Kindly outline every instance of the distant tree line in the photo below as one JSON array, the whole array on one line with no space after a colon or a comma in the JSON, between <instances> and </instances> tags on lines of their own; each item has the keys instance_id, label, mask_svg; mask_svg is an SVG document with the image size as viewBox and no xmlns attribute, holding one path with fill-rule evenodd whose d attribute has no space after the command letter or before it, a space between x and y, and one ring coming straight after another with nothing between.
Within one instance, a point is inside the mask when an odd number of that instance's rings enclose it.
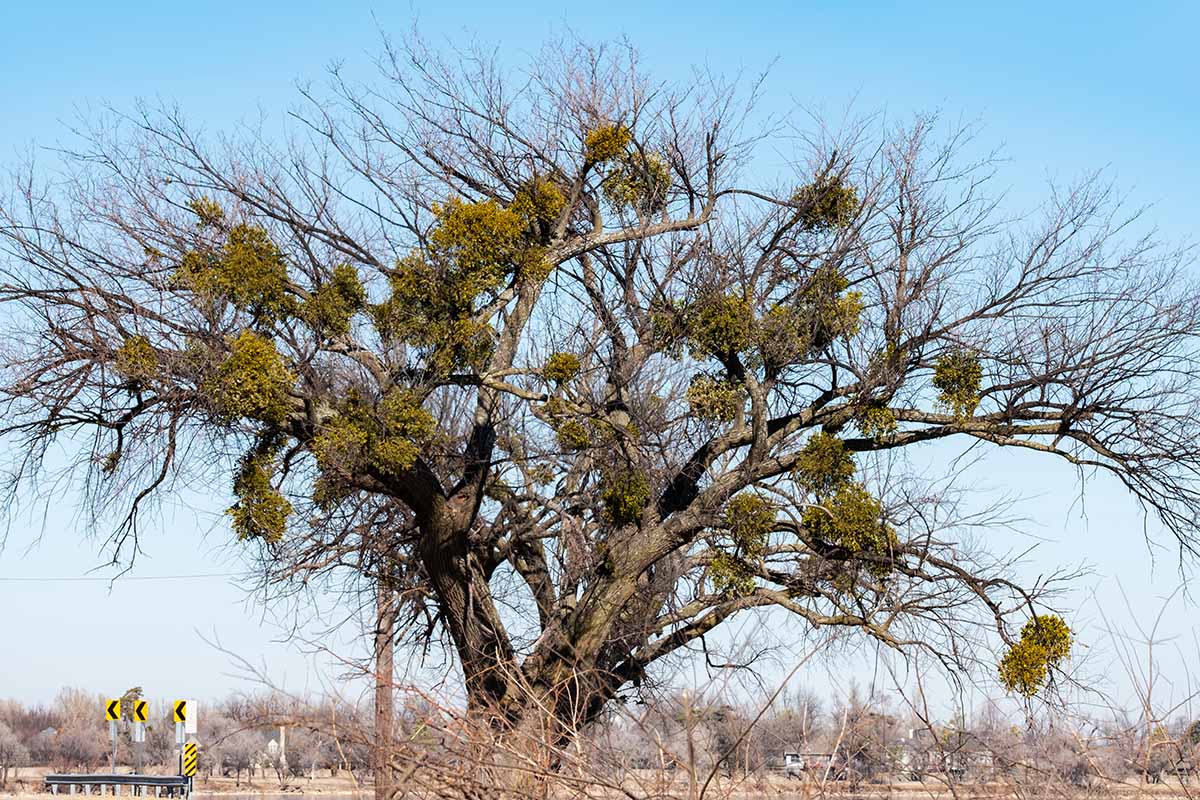
<instances>
[{"instance_id":1,"label":"distant tree line","mask_svg":"<svg viewBox=\"0 0 1200 800\"><path fill-rule=\"evenodd\" d=\"M722 690L705 693L673 692L618 707L588 727L581 740L589 765L622 776L634 773L711 772L742 777L780 772L798 778L849 782L1043 780L1078 786L1104 781L1164 782L1173 778L1188 780L1200 758L1200 721L1181 716L1171 720L1149 720L1117 711L1087 719L1063 710L1014 717L992 703L937 721L901 695L851 690L846 696L825 701L812 691L802 689L782 694L766 708ZM201 779L219 775L252 785L255 777L283 784L347 771L359 781L371 772L372 708L326 699L300 699L272 691L200 703ZM101 711L105 696L67 687L48 705L0 699L0 787L20 777L19 768L30 766L59 771L106 770L112 744ZM177 753L168 702L152 701L145 743L137 750L126 722L121 725L117 756L121 765L139 763L151 771L172 771ZM438 708L408 695L397 711L397 737L409 746L428 749L435 762L454 746L439 735Z\"/></svg>"},{"instance_id":2,"label":"distant tree line","mask_svg":"<svg viewBox=\"0 0 1200 800\"><path fill-rule=\"evenodd\" d=\"M232 697L199 705L199 728L196 738L201 744L201 775L223 774L252 783L256 775L284 782L291 778L312 777L320 771L361 771L367 763L365 743L353 741L338 742L336 735L320 733L301 724L280 725L276 722L320 717L342 720L348 731L361 727L360 710L323 703L306 703L274 694ZM4 785L26 765L62 771L106 771L112 750L108 727L101 714L105 696L75 688L64 688L50 704L26 704L13 700L0 700L0 785ZM150 770L173 769L178 754L168 701L153 701L144 744L134 744L128 719L120 723L117 756L119 766L142 765Z\"/></svg>"},{"instance_id":3,"label":"distant tree line","mask_svg":"<svg viewBox=\"0 0 1200 800\"><path fill-rule=\"evenodd\" d=\"M637 709L625 709L591 731L589 741L597 756L615 769L692 770L744 776L780 771L812 780L861 782L958 781L1056 782L1064 786L1085 786L1113 782L1148 782L1189 781L1200 761L1200 722L1182 714L1170 720L1152 719L1109 708L1101 715L1082 716L1074 709L1044 705L1038 713L1008 714L992 702L938 720L902 695L886 693L869 696L853 688L848 695L826 703L807 690L782 697L764 712L753 704L730 702L727 697L675 693Z\"/></svg>"}]
</instances>

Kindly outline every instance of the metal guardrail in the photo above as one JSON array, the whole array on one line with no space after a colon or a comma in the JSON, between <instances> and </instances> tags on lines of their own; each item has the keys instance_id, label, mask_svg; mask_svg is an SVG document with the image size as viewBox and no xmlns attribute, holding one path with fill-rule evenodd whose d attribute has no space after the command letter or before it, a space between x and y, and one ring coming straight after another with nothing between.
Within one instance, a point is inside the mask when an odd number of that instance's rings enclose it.
<instances>
[{"instance_id":1,"label":"metal guardrail","mask_svg":"<svg viewBox=\"0 0 1200 800\"><path fill-rule=\"evenodd\" d=\"M46 788L53 794L58 794L61 788L66 788L69 794L98 794L103 795L110 792L114 795L120 795L122 787L129 787L129 795L178 797L190 794L190 778L179 775L109 774L47 774L44 779Z\"/></svg>"}]
</instances>

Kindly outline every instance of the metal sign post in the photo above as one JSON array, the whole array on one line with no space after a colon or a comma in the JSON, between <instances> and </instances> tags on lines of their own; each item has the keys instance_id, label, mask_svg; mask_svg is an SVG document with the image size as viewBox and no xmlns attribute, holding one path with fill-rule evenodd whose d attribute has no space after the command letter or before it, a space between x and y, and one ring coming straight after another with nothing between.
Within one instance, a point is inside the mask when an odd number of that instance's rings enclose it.
<instances>
[{"instance_id":1,"label":"metal sign post","mask_svg":"<svg viewBox=\"0 0 1200 800\"><path fill-rule=\"evenodd\" d=\"M131 728L131 740L135 746L135 761L134 774L141 774L144 760L145 723L137 722L133 722Z\"/></svg>"},{"instance_id":2,"label":"metal sign post","mask_svg":"<svg viewBox=\"0 0 1200 800\"><path fill-rule=\"evenodd\" d=\"M133 706L131 718L132 722L131 738L135 746L135 774L142 772L144 758L145 727L148 716L147 711L147 700L136 700Z\"/></svg>"},{"instance_id":3,"label":"metal sign post","mask_svg":"<svg viewBox=\"0 0 1200 800\"><path fill-rule=\"evenodd\" d=\"M188 719L188 702L185 700L176 700L172 707L172 716L176 726L176 742L179 748L179 774L183 775L183 749L186 739L185 727Z\"/></svg>"},{"instance_id":4,"label":"metal sign post","mask_svg":"<svg viewBox=\"0 0 1200 800\"><path fill-rule=\"evenodd\" d=\"M182 773L188 780L188 792L189 798L194 788L194 777L196 773L198 764L198 746L195 740L185 742L183 748ZM198 732L198 707L196 702L189 700L186 704L186 718L184 724L185 736L195 736Z\"/></svg>"},{"instance_id":5,"label":"metal sign post","mask_svg":"<svg viewBox=\"0 0 1200 800\"><path fill-rule=\"evenodd\" d=\"M182 774L183 745L185 741L184 723L176 723L176 741L178 752L179 770L179 774Z\"/></svg>"},{"instance_id":6,"label":"metal sign post","mask_svg":"<svg viewBox=\"0 0 1200 800\"><path fill-rule=\"evenodd\" d=\"M109 730L112 743L112 753L110 765L110 771L115 773L118 733L118 722L121 717L121 703L120 699L109 699L105 705L105 716L109 724Z\"/></svg>"}]
</instances>

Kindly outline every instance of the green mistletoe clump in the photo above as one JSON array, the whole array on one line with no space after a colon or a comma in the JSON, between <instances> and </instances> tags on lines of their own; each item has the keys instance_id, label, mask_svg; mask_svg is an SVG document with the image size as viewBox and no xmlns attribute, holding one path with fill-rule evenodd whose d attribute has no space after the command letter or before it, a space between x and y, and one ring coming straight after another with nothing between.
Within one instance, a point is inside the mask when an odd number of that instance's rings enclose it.
<instances>
[{"instance_id":1,"label":"green mistletoe clump","mask_svg":"<svg viewBox=\"0 0 1200 800\"><path fill-rule=\"evenodd\" d=\"M1023 627L1018 641L1006 652L999 665L999 675L1001 682L1008 691L1032 697L1047 683L1051 669L1057 666L1069 655L1073 639L1072 631L1058 615L1035 615Z\"/></svg>"},{"instance_id":2,"label":"green mistletoe clump","mask_svg":"<svg viewBox=\"0 0 1200 800\"><path fill-rule=\"evenodd\" d=\"M584 148L585 158L588 163L596 164L610 161L624 155L632 142L632 134L626 126L618 124L610 124L596 127L587 133L584 140Z\"/></svg>"},{"instance_id":3,"label":"green mistletoe clump","mask_svg":"<svg viewBox=\"0 0 1200 800\"><path fill-rule=\"evenodd\" d=\"M565 383L573 379L579 372L581 368L581 361L577 355L567 352L555 352L550 355L543 367L542 374L545 378L558 384Z\"/></svg>"},{"instance_id":4,"label":"green mistletoe clump","mask_svg":"<svg viewBox=\"0 0 1200 800\"><path fill-rule=\"evenodd\" d=\"M659 155L635 150L616 159L601 186L608 201L618 208L628 207L643 212L652 212L662 209L671 185L671 173L667 161Z\"/></svg>"},{"instance_id":5,"label":"green mistletoe clump","mask_svg":"<svg viewBox=\"0 0 1200 800\"><path fill-rule=\"evenodd\" d=\"M738 383L702 375L693 379L688 388L686 396L692 414L698 418L707 421L732 422L744 405L744 392Z\"/></svg>"},{"instance_id":6,"label":"green mistletoe clump","mask_svg":"<svg viewBox=\"0 0 1200 800\"><path fill-rule=\"evenodd\" d=\"M811 536L846 549L849 553L891 558L898 544L896 533L886 520L882 503L860 482L854 480L855 464L843 441L835 435L822 431L812 435L797 457L793 475L797 483L812 495L815 502L804 509L800 521ZM868 561L868 570L878 577L884 577L892 571L887 562L876 559L863 559Z\"/></svg>"},{"instance_id":7,"label":"green mistletoe clump","mask_svg":"<svg viewBox=\"0 0 1200 800\"><path fill-rule=\"evenodd\" d=\"M592 446L593 436L591 427L580 420L574 419L568 419L561 422L555 429L557 440L561 449L568 452L585 450Z\"/></svg>"},{"instance_id":8,"label":"green mistletoe clump","mask_svg":"<svg viewBox=\"0 0 1200 800\"><path fill-rule=\"evenodd\" d=\"M330 280L316 286L301 308L300 316L316 331L329 338L334 338L349 333L351 318L366 307L366 291L356 270L352 265L343 263L334 267Z\"/></svg>"},{"instance_id":9,"label":"green mistletoe clump","mask_svg":"<svg viewBox=\"0 0 1200 800\"><path fill-rule=\"evenodd\" d=\"M257 322L277 320L289 316L296 310L294 300L289 293L288 271L283 255L262 227L240 223L223 232L223 241L218 245L207 245L185 252L174 275L175 282L190 292L207 308L215 308L218 301L226 301L236 308L250 313Z\"/></svg>"},{"instance_id":10,"label":"green mistletoe clump","mask_svg":"<svg viewBox=\"0 0 1200 800\"><path fill-rule=\"evenodd\" d=\"M971 417L976 409L980 400L980 389L982 378L982 368L978 356L964 349L956 348L938 358L935 364L933 382L934 387L939 390L938 402L956 417L962 420Z\"/></svg>"},{"instance_id":11,"label":"green mistletoe clump","mask_svg":"<svg viewBox=\"0 0 1200 800\"><path fill-rule=\"evenodd\" d=\"M296 379L287 367L271 339L247 329L239 334L230 345L228 356L204 383L202 388L213 403L221 416L228 420L246 418L277 426L283 424L291 409L289 391Z\"/></svg>"},{"instance_id":12,"label":"green mistletoe clump","mask_svg":"<svg viewBox=\"0 0 1200 800\"><path fill-rule=\"evenodd\" d=\"M327 486L332 490L357 472L375 472L391 478L400 477L414 465L422 450L433 438L436 428L436 420L422 405L419 398L409 389L393 388L374 406L352 391L333 417L323 423L311 444L311 449Z\"/></svg>"},{"instance_id":13,"label":"green mistletoe clump","mask_svg":"<svg viewBox=\"0 0 1200 800\"><path fill-rule=\"evenodd\" d=\"M613 524L619 527L635 523L640 519L642 512L650 502L651 488L647 476L638 470L630 469L621 471L612 471L604 476L600 498L605 517Z\"/></svg>"},{"instance_id":14,"label":"green mistletoe clump","mask_svg":"<svg viewBox=\"0 0 1200 800\"><path fill-rule=\"evenodd\" d=\"M847 227L853 220L860 206L856 189L852 186L846 185L839 176L832 176L819 179L801 188L793 198L793 203L799 210L799 222L802 227L809 230L823 230Z\"/></svg>"},{"instance_id":15,"label":"green mistletoe clump","mask_svg":"<svg viewBox=\"0 0 1200 800\"><path fill-rule=\"evenodd\" d=\"M114 366L119 373L134 382L143 383L156 377L159 370L159 360L158 355L148 339L141 335L134 335L125 339L115 352L114 357Z\"/></svg>"},{"instance_id":16,"label":"green mistletoe clump","mask_svg":"<svg viewBox=\"0 0 1200 800\"><path fill-rule=\"evenodd\" d=\"M255 450L245 456L235 477L233 489L237 502L225 512L231 517L233 530L241 540L256 539L272 543L281 541L285 532L287 521L292 512L292 505L273 485L275 466L275 453L272 448Z\"/></svg>"},{"instance_id":17,"label":"green mistletoe clump","mask_svg":"<svg viewBox=\"0 0 1200 800\"><path fill-rule=\"evenodd\" d=\"M435 222L427 237L427 245L399 259L389 275L390 296L369 310L376 328L385 341L403 342L426 354L428 369L435 375L449 374L457 369L479 369L492 350L494 330L477 315L480 305L489 301L511 281L538 282L548 277L550 269L542 239L544 222L558 205L556 190L535 180L534 187L523 188L508 207L492 199L476 202L455 198L434 207Z\"/></svg>"},{"instance_id":18,"label":"green mistletoe clump","mask_svg":"<svg viewBox=\"0 0 1200 800\"><path fill-rule=\"evenodd\" d=\"M852 457L840 437L820 430L810 437L798 456L793 471L796 482L816 497L825 497L853 478L856 468Z\"/></svg>"},{"instance_id":19,"label":"green mistletoe clump","mask_svg":"<svg viewBox=\"0 0 1200 800\"><path fill-rule=\"evenodd\" d=\"M730 500L726 507L723 523L728 533L728 542L718 541L716 545L718 551L710 563L709 574L718 593L741 596L751 593L755 587L753 575L756 562L761 560L768 544L769 536L775 526L777 506L754 492L742 492Z\"/></svg>"}]
</instances>

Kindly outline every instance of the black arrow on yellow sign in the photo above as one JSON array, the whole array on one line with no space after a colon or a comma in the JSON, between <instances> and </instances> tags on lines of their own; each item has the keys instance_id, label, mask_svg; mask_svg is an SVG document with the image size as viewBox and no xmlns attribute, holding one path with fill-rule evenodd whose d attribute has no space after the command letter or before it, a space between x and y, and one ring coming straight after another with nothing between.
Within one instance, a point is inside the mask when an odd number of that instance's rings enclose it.
<instances>
[{"instance_id":1,"label":"black arrow on yellow sign","mask_svg":"<svg viewBox=\"0 0 1200 800\"><path fill-rule=\"evenodd\" d=\"M143 700L138 700L134 702L133 711L133 720L136 722L147 722L147 701Z\"/></svg>"},{"instance_id":2,"label":"black arrow on yellow sign","mask_svg":"<svg viewBox=\"0 0 1200 800\"><path fill-rule=\"evenodd\" d=\"M173 721L177 723L186 722L187 714L187 700L180 700L175 702L173 709Z\"/></svg>"},{"instance_id":3,"label":"black arrow on yellow sign","mask_svg":"<svg viewBox=\"0 0 1200 800\"><path fill-rule=\"evenodd\" d=\"M108 701L106 708L106 719L109 721L118 721L121 717L121 703L120 699L113 699Z\"/></svg>"}]
</instances>

